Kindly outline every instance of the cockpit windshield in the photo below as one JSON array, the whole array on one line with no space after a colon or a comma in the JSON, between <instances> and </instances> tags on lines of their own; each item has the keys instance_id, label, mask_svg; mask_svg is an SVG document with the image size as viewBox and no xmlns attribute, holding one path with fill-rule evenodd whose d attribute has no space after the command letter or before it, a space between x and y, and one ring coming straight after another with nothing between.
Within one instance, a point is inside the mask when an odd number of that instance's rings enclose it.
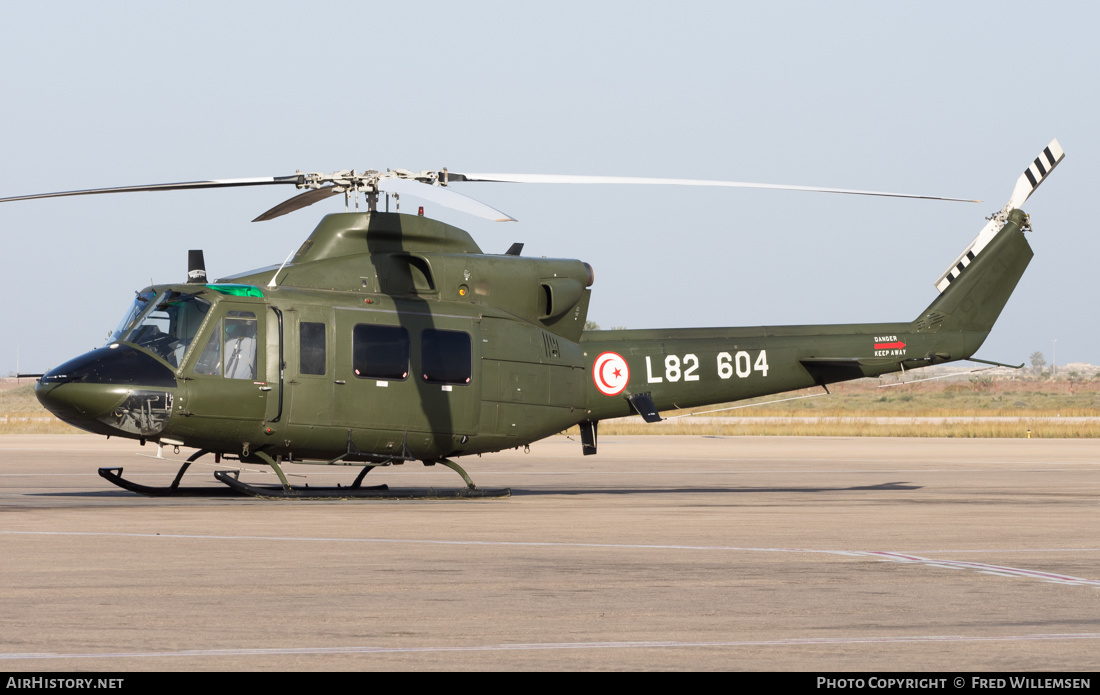
<instances>
[{"instance_id":1,"label":"cockpit windshield","mask_svg":"<svg viewBox=\"0 0 1100 695\"><path fill-rule=\"evenodd\" d=\"M195 337L211 304L198 296L169 290L152 300L146 300L142 307L146 310L136 319L124 318L124 323L129 323L133 326L122 328L121 340L126 341L160 356L174 366L179 366L189 345ZM142 301L140 295L131 311Z\"/></svg>"},{"instance_id":2,"label":"cockpit windshield","mask_svg":"<svg viewBox=\"0 0 1100 695\"><path fill-rule=\"evenodd\" d=\"M151 289L147 289L141 292L136 292L136 297L113 332L108 337L107 344L117 342L132 326L141 314L150 306L150 302L157 294Z\"/></svg>"}]
</instances>

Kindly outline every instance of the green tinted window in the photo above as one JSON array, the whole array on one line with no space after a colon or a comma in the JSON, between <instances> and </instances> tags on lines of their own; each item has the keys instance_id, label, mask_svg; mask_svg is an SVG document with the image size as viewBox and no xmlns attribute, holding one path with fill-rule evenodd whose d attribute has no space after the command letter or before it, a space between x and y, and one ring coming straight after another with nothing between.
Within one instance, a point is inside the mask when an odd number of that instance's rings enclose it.
<instances>
[{"instance_id":1,"label":"green tinted window","mask_svg":"<svg viewBox=\"0 0 1100 695\"><path fill-rule=\"evenodd\" d=\"M259 289L253 286L234 284L224 284L218 285L212 284L206 286L209 288L226 295L248 297L262 297L263 296Z\"/></svg>"}]
</instances>

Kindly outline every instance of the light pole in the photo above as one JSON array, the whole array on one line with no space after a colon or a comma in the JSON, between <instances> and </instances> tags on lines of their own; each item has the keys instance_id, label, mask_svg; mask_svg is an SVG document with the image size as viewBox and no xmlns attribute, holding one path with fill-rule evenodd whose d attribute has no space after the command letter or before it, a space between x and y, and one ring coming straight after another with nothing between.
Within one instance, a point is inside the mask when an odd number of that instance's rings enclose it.
<instances>
[{"instance_id":1,"label":"light pole","mask_svg":"<svg viewBox=\"0 0 1100 695\"><path fill-rule=\"evenodd\" d=\"M1057 339L1052 339L1052 380L1054 380L1056 376L1056 347Z\"/></svg>"}]
</instances>

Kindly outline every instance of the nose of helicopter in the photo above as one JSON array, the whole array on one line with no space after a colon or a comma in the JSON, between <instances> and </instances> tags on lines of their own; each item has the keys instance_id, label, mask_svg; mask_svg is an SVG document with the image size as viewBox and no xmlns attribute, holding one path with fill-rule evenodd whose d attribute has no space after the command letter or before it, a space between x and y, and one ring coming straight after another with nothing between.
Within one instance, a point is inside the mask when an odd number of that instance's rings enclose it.
<instances>
[{"instance_id":1,"label":"nose of helicopter","mask_svg":"<svg viewBox=\"0 0 1100 695\"><path fill-rule=\"evenodd\" d=\"M36 388L36 395L43 406L61 420L86 431L113 436L149 436L161 430L170 412L172 397L177 384L171 370L144 352L122 344L114 344L84 354L59 366L41 377Z\"/></svg>"}]
</instances>

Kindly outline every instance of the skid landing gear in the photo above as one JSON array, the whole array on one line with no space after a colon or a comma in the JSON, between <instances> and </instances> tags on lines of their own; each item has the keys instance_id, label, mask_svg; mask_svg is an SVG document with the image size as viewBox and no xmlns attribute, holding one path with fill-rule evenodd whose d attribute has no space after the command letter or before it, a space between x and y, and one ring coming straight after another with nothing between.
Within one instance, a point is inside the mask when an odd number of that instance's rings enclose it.
<instances>
[{"instance_id":1,"label":"skid landing gear","mask_svg":"<svg viewBox=\"0 0 1100 695\"><path fill-rule=\"evenodd\" d=\"M123 467L106 467L98 469L99 475L110 482L124 489L143 495L160 497L177 496L232 496L241 494L229 488L209 487L180 487L180 482L184 474L193 462L210 451L204 450L198 450L184 462L170 486L166 487L156 487L143 485L133 482L122 477Z\"/></svg>"},{"instance_id":2,"label":"skid landing gear","mask_svg":"<svg viewBox=\"0 0 1100 695\"><path fill-rule=\"evenodd\" d=\"M464 470L454 462L444 459L425 461L425 465L443 464L461 475L468 487L459 489L413 488L392 489L385 485L362 487L361 482L370 470L383 464L367 464L350 487L323 487L291 486L282 472L279 461L274 460L261 451L253 454L273 468L282 482L281 486L256 486L243 483L235 471L218 471L214 474L216 479L238 493L265 499L311 500L354 499L449 499L472 498L502 498L510 496L510 488L483 489L477 488Z\"/></svg>"},{"instance_id":3,"label":"skid landing gear","mask_svg":"<svg viewBox=\"0 0 1100 695\"><path fill-rule=\"evenodd\" d=\"M424 461L425 465L441 464L457 472L466 483L466 487L457 489L417 488L390 489L388 485L362 487L362 481L373 468L389 464L383 463L366 464L350 486L322 487L292 486L282 470L281 459L277 460L262 452L253 452L250 457L252 461L270 466L278 476L281 484L277 486L258 486L239 481L239 471L218 470L213 476L226 487L181 487L179 483L191 464L209 451L200 449L187 459L181 467L171 485L167 487L155 487L138 484L122 477L123 468L99 468L99 476L120 487L139 494L158 497L181 496L250 496L263 499L312 500L352 499L432 499L499 498L510 497L510 488L481 489L476 486L462 467L446 459Z\"/></svg>"}]
</instances>

